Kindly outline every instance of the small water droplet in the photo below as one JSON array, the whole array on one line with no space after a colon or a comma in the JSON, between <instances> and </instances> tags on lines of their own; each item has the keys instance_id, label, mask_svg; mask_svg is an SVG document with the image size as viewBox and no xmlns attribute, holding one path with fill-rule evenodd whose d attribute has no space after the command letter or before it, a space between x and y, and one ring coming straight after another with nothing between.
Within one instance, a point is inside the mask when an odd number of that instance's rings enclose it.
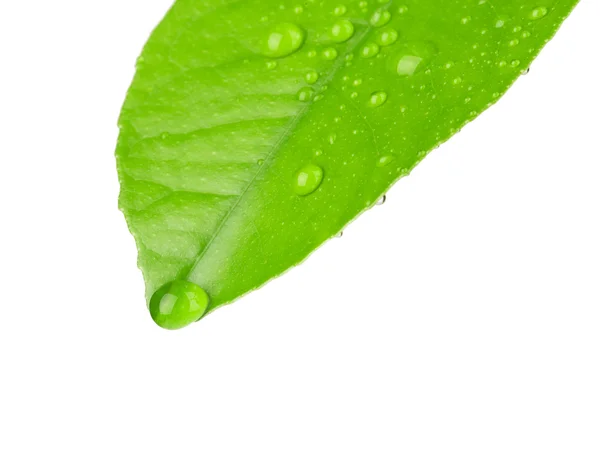
<instances>
[{"instance_id":1,"label":"small water droplet","mask_svg":"<svg viewBox=\"0 0 600 457\"><path fill-rule=\"evenodd\" d=\"M269 61L266 63L267 69L271 70L276 68L278 64L277 63L276 61Z\"/></svg>"},{"instance_id":2,"label":"small water droplet","mask_svg":"<svg viewBox=\"0 0 600 457\"><path fill-rule=\"evenodd\" d=\"M528 18L531 20L538 20L544 17L548 14L548 9L543 6L539 6L535 8L529 13Z\"/></svg>"},{"instance_id":3,"label":"small water droplet","mask_svg":"<svg viewBox=\"0 0 600 457\"><path fill-rule=\"evenodd\" d=\"M323 168L313 164L310 164L305 166L297 172L293 185L295 193L300 196L306 196L316 191L321 184L324 176Z\"/></svg>"},{"instance_id":4,"label":"small water droplet","mask_svg":"<svg viewBox=\"0 0 600 457\"><path fill-rule=\"evenodd\" d=\"M339 5L334 8L333 13L334 15L339 16L346 14L347 10L347 9L345 5Z\"/></svg>"},{"instance_id":5,"label":"small water droplet","mask_svg":"<svg viewBox=\"0 0 600 457\"><path fill-rule=\"evenodd\" d=\"M210 300L208 294L199 286L188 281L181 280L177 280L164 285L152 295L149 306L150 313L156 324L163 328L171 330L180 329L189 325L198 320L206 313Z\"/></svg>"},{"instance_id":6,"label":"small water droplet","mask_svg":"<svg viewBox=\"0 0 600 457\"><path fill-rule=\"evenodd\" d=\"M315 71L309 71L305 76L305 81L309 84L313 84L317 82L319 78L319 76L317 72Z\"/></svg>"},{"instance_id":7,"label":"small water droplet","mask_svg":"<svg viewBox=\"0 0 600 457\"><path fill-rule=\"evenodd\" d=\"M515 68L519 66L520 66L520 60L514 60L512 61L511 62L511 67Z\"/></svg>"},{"instance_id":8,"label":"small water droplet","mask_svg":"<svg viewBox=\"0 0 600 457\"><path fill-rule=\"evenodd\" d=\"M300 90L297 95L299 101L304 102L308 102L308 101L312 100L313 97L315 93L314 89L310 87L305 87L301 89Z\"/></svg>"},{"instance_id":9,"label":"small water droplet","mask_svg":"<svg viewBox=\"0 0 600 457\"><path fill-rule=\"evenodd\" d=\"M358 97L358 93L356 92L352 92L350 95L350 96L352 99L356 99Z\"/></svg>"},{"instance_id":10,"label":"small water droplet","mask_svg":"<svg viewBox=\"0 0 600 457\"><path fill-rule=\"evenodd\" d=\"M368 7L368 2L364 0L361 0L359 3L359 7L362 9L364 9Z\"/></svg>"},{"instance_id":11,"label":"small water droplet","mask_svg":"<svg viewBox=\"0 0 600 457\"><path fill-rule=\"evenodd\" d=\"M387 93L382 91L377 91L379 92L375 92L370 96L369 101L369 105L372 107L378 107L382 105L387 101L388 97Z\"/></svg>"},{"instance_id":12,"label":"small water droplet","mask_svg":"<svg viewBox=\"0 0 600 457\"><path fill-rule=\"evenodd\" d=\"M281 23L272 28L262 46L262 53L269 57L283 57L291 54L297 51L304 44L305 38L305 33L301 28L294 24L290 23Z\"/></svg>"},{"instance_id":13,"label":"small water droplet","mask_svg":"<svg viewBox=\"0 0 600 457\"><path fill-rule=\"evenodd\" d=\"M405 5L403 5L399 7L397 11L398 11L399 14L404 14L408 12L408 7Z\"/></svg>"},{"instance_id":14,"label":"small water droplet","mask_svg":"<svg viewBox=\"0 0 600 457\"><path fill-rule=\"evenodd\" d=\"M529 66L528 68L524 69L521 73L521 75L525 75L529 74L530 70Z\"/></svg>"},{"instance_id":15,"label":"small water droplet","mask_svg":"<svg viewBox=\"0 0 600 457\"><path fill-rule=\"evenodd\" d=\"M343 237L344 233L343 231L340 232L334 237L338 238L338 239Z\"/></svg>"},{"instance_id":16,"label":"small water droplet","mask_svg":"<svg viewBox=\"0 0 600 457\"><path fill-rule=\"evenodd\" d=\"M453 82L454 85L458 85L462 83L462 79L461 77L457 77L455 78L454 78L452 82Z\"/></svg>"},{"instance_id":17,"label":"small water droplet","mask_svg":"<svg viewBox=\"0 0 600 457\"><path fill-rule=\"evenodd\" d=\"M384 167L390 164L394 159L394 157L390 155L385 155L378 158L376 164L377 167Z\"/></svg>"},{"instance_id":18,"label":"small water droplet","mask_svg":"<svg viewBox=\"0 0 600 457\"><path fill-rule=\"evenodd\" d=\"M327 60L333 60L337 58L338 54L337 50L334 48L330 48L332 47L324 49L323 52L323 57Z\"/></svg>"},{"instance_id":19,"label":"small water droplet","mask_svg":"<svg viewBox=\"0 0 600 457\"><path fill-rule=\"evenodd\" d=\"M376 10L371 17L370 22L372 26L376 27L380 27L385 25L389 22L391 18L391 14L389 11L385 10Z\"/></svg>"},{"instance_id":20,"label":"small water droplet","mask_svg":"<svg viewBox=\"0 0 600 457\"><path fill-rule=\"evenodd\" d=\"M390 28L386 28L379 31L376 37L376 41L378 45L383 46L388 46L393 44L397 41L398 37L398 32L394 29Z\"/></svg>"},{"instance_id":21,"label":"small water droplet","mask_svg":"<svg viewBox=\"0 0 600 457\"><path fill-rule=\"evenodd\" d=\"M263 159L260 159L257 161L257 165L262 166L264 164L264 160Z\"/></svg>"},{"instance_id":22,"label":"small water droplet","mask_svg":"<svg viewBox=\"0 0 600 457\"><path fill-rule=\"evenodd\" d=\"M330 35L333 41L337 43L341 43L346 41L352 37L354 33L354 25L349 20L344 19L336 21L331 30Z\"/></svg>"},{"instance_id":23,"label":"small water droplet","mask_svg":"<svg viewBox=\"0 0 600 457\"><path fill-rule=\"evenodd\" d=\"M379 206L381 206L386 203L387 197L388 196L384 195L377 201L376 205Z\"/></svg>"},{"instance_id":24,"label":"small water droplet","mask_svg":"<svg viewBox=\"0 0 600 457\"><path fill-rule=\"evenodd\" d=\"M304 10L304 8L300 5L298 5L294 7L294 13L297 14L302 14Z\"/></svg>"},{"instance_id":25,"label":"small water droplet","mask_svg":"<svg viewBox=\"0 0 600 457\"><path fill-rule=\"evenodd\" d=\"M471 20L471 16L468 16L461 18L460 22L463 26L464 25L468 24Z\"/></svg>"},{"instance_id":26,"label":"small water droplet","mask_svg":"<svg viewBox=\"0 0 600 457\"><path fill-rule=\"evenodd\" d=\"M380 46L375 43L369 42L371 43L367 43L361 48L360 52L360 56L364 58L370 58L376 56L379 52L380 48L378 47Z\"/></svg>"},{"instance_id":27,"label":"small water droplet","mask_svg":"<svg viewBox=\"0 0 600 457\"><path fill-rule=\"evenodd\" d=\"M317 150L316 150L314 154L316 155L314 156L318 156L317 157L322 155L323 153L324 152L320 149L319 149Z\"/></svg>"},{"instance_id":28,"label":"small water droplet","mask_svg":"<svg viewBox=\"0 0 600 457\"><path fill-rule=\"evenodd\" d=\"M514 39L510 41L509 41L508 45L512 47L517 46L519 44L519 40L518 39Z\"/></svg>"},{"instance_id":29,"label":"small water droplet","mask_svg":"<svg viewBox=\"0 0 600 457\"><path fill-rule=\"evenodd\" d=\"M354 79L353 84L354 86L358 86L362 84L363 80L359 78L355 80Z\"/></svg>"}]
</instances>

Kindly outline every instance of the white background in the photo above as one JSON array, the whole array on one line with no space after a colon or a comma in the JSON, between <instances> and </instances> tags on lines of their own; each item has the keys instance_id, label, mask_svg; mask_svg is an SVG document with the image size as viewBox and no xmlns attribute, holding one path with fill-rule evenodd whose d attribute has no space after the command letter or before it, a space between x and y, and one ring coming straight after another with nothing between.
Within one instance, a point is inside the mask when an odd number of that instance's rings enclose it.
<instances>
[{"instance_id":1,"label":"white background","mask_svg":"<svg viewBox=\"0 0 600 457\"><path fill-rule=\"evenodd\" d=\"M118 185L113 154L117 133L116 120L141 46L172 0L110 0L94 2L64 1L2 2L0 9L0 215L0 456L201 456L220 457L557 456L598 457L600 450L600 178L598 60L600 1L584 0L530 70L500 102L438 150L389 193L387 203L363 215L340 238L327 243L304 264L251 295L180 332L168 332L155 327L145 307L142 277L136 267L136 249L117 206Z\"/></svg>"}]
</instances>

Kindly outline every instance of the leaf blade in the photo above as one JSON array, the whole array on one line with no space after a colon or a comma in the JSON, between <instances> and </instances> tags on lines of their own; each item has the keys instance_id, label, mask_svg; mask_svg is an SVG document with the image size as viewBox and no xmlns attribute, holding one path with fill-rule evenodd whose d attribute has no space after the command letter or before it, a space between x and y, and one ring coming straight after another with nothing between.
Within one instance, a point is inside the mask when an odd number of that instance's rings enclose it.
<instances>
[{"instance_id":1,"label":"leaf blade","mask_svg":"<svg viewBox=\"0 0 600 457\"><path fill-rule=\"evenodd\" d=\"M408 173L424 156L498 99L531 61L575 5L577 1L554 1L542 10L534 1L478 2L390 2L365 11L353 1L341 17L352 22L356 33L344 43L335 43L328 34L336 19L337 1L307 5L300 14L294 2L203 2L179 0L150 39L121 116L121 133L117 154L122 188L121 205L138 245L149 296L166 282L184 278L204 287L212 297L211 310L234 300L298 263L372 204L398 179ZM307 34L307 42L298 52L277 60L259 55L260 41L274 24L298 23ZM310 163L324 169L324 180L315 192L303 198L292 191L295 173ZM309 85L324 98L306 103L298 100L297 93ZM378 57L365 57L365 48L379 47ZM321 75L316 83L308 84L306 75L314 71ZM384 12L390 12L391 19L379 27ZM284 11L274 11L275 4L287 6ZM339 54L332 61L330 49ZM377 11L376 21L369 21Z\"/></svg>"}]
</instances>

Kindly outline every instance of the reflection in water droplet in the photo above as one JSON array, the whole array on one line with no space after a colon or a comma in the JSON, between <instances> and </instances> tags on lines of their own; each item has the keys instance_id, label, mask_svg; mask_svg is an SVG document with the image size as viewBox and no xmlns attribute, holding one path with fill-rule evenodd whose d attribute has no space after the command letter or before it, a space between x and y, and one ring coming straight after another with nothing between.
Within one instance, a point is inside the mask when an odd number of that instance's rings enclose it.
<instances>
[{"instance_id":1,"label":"reflection in water droplet","mask_svg":"<svg viewBox=\"0 0 600 457\"><path fill-rule=\"evenodd\" d=\"M310 101L313 97L315 93L315 90L310 87L305 87L301 89L300 90L297 95L299 101L304 102Z\"/></svg>"},{"instance_id":2,"label":"reflection in water droplet","mask_svg":"<svg viewBox=\"0 0 600 457\"><path fill-rule=\"evenodd\" d=\"M290 23L282 23L275 26L270 32L262 46L262 53L269 57L283 57L291 54L298 50L303 45L305 38L305 33L301 28L294 24Z\"/></svg>"},{"instance_id":3,"label":"reflection in water droplet","mask_svg":"<svg viewBox=\"0 0 600 457\"><path fill-rule=\"evenodd\" d=\"M174 330L182 328L198 320L205 314L210 300L208 295L202 288L195 284L184 280L177 280L163 286L154 293L150 301L149 308L152 317L156 324L165 329Z\"/></svg>"},{"instance_id":4,"label":"reflection in water droplet","mask_svg":"<svg viewBox=\"0 0 600 457\"><path fill-rule=\"evenodd\" d=\"M376 56L379 52L380 48L378 47L380 46L375 43L367 43L361 48L360 53L361 57L366 58L370 58Z\"/></svg>"},{"instance_id":5,"label":"reflection in water droplet","mask_svg":"<svg viewBox=\"0 0 600 457\"><path fill-rule=\"evenodd\" d=\"M373 93L370 97L369 102L370 107L378 107L382 105L387 101L388 97L387 93L382 91L381 91Z\"/></svg>"},{"instance_id":6,"label":"reflection in water droplet","mask_svg":"<svg viewBox=\"0 0 600 457\"><path fill-rule=\"evenodd\" d=\"M303 167L296 175L293 186L296 194L302 196L306 196L316 191L322 182L324 174L322 168L314 164L310 164Z\"/></svg>"},{"instance_id":7,"label":"reflection in water droplet","mask_svg":"<svg viewBox=\"0 0 600 457\"><path fill-rule=\"evenodd\" d=\"M352 37L354 33L354 25L348 20L344 19L336 22L332 27L330 34L331 37L334 42L341 43L346 41Z\"/></svg>"},{"instance_id":8,"label":"reflection in water droplet","mask_svg":"<svg viewBox=\"0 0 600 457\"><path fill-rule=\"evenodd\" d=\"M327 49L323 50L323 57L327 60L333 60L337 58L338 54L337 50L334 48L325 48Z\"/></svg>"},{"instance_id":9,"label":"reflection in water droplet","mask_svg":"<svg viewBox=\"0 0 600 457\"><path fill-rule=\"evenodd\" d=\"M398 33L395 29L389 28L384 29L380 30L376 37L377 43L381 46L387 46L391 45L397 41L398 37Z\"/></svg>"},{"instance_id":10,"label":"reflection in water droplet","mask_svg":"<svg viewBox=\"0 0 600 457\"><path fill-rule=\"evenodd\" d=\"M378 10L373 13L373 14L370 20L371 25L375 27L380 27L385 25L389 22L391 18L391 14L389 11L385 10Z\"/></svg>"},{"instance_id":11,"label":"reflection in water droplet","mask_svg":"<svg viewBox=\"0 0 600 457\"><path fill-rule=\"evenodd\" d=\"M531 20L536 20L540 19L544 17L548 14L548 10L545 6L540 6L535 8L529 13L528 18Z\"/></svg>"}]
</instances>

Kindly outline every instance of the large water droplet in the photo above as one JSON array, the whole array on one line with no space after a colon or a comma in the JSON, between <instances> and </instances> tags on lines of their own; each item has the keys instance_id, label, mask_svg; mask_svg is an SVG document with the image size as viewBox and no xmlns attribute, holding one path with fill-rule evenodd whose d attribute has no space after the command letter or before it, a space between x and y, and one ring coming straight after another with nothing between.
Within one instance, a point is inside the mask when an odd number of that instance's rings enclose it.
<instances>
[{"instance_id":1,"label":"large water droplet","mask_svg":"<svg viewBox=\"0 0 600 457\"><path fill-rule=\"evenodd\" d=\"M305 40L305 33L301 28L294 24L290 23L280 23L272 29L262 45L262 53L269 57L283 57L291 54L298 50L303 44Z\"/></svg>"},{"instance_id":2,"label":"large water droplet","mask_svg":"<svg viewBox=\"0 0 600 457\"><path fill-rule=\"evenodd\" d=\"M306 196L316 191L321 184L323 179L324 173L322 168L314 164L310 164L305 166L297 172L293 185L295 193L301 196Z\"/></svg>"},{"instance_id":3,"label":"large water droplet","mask_svg":"<svg viewBox=\"0 0 600 457\"><path fill-rule=\"evenodd\" d=\"M163 286L154 293L151 299L149 308L152 317L156 324L165 329L174 330L183 328L198 320L205 314L210 300L208 295L202 288L195 284L184 280L177 280Z\"/></svg>"},{"instance_id":4,"label":"large water droplet","mask_svg":"<svg viewBox=\"0 0 600 457\"><path fill-rule=\"evenodd\" d=\"M373 93L370 97L369 102L370 107L378 107L382 105L387 101L388 97L387 93L382 91L381 91Z\"/></svg>"},{"instance_id":5,"label":"large water droplet","mask_svg":"<svg viewBox=\"0 0 600 457\"><path fill-rule=\"evenodd\" d=\"M410 76L425 69L433 57L436 53L435 47L428 43L414 42L416 43L408 43L404 45L392 56L390 61L393 69L399 76Z\"/></svg>"},{"instance_id":6,"label":"large water droplet","mask_svg":"<svg viewBox=\"0 0 600 457\"><path fill-rule=\"evenodd\" d=\"M548 14L548 10L545 6L540 6L535 8L529 13L528 18L531 20L536 20L540 19L544 17Z\"/></svg>"},{"instance_id":7,"label":"large water droplet","mask_svg":"<svg viewBox=\"0 0 600 457\"><path fill-rule=\"evenodd\" d=\"M354 33L354 25L349 20L343 19L335 22L330 32L330 36L334 42L341 43L346 41L352 37Z\"/></svg>"}]
</instances>

